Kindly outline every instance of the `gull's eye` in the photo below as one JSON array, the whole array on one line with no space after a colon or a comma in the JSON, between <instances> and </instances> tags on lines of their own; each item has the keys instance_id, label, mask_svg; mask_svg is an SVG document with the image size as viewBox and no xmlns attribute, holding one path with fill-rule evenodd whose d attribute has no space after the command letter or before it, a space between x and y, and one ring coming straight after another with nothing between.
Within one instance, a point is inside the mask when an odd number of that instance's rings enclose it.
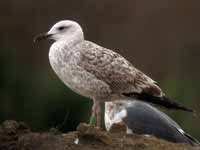
<instances>
[{"instance_id":1,"label":"gull's eye","mask_svg":"<svg viewBox=\"0 0 200 150\"><path fill-rule=\"evenodd\" d=\"M66 26L62 26L58 27L58 30L61 31L67 28Z\"/></svg>"}]
</instances>

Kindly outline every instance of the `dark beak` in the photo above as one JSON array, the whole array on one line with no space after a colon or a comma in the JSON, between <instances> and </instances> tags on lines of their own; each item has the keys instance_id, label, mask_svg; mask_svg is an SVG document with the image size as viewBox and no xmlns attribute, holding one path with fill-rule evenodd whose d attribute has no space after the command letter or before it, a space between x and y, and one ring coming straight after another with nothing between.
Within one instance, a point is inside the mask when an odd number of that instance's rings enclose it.
<instances>
[{"instance_id":1,"label":"dark beak","mask_svg":"<svg viewBox=\"0 0 200 150\"><path fill-rule=\"evenodd\" d=\"M43 33L41 34L40 34L34 37L34 38L33 42L35 43L45 39L49 39L52 35L53 34Z\"/></svg>"}]
</instances>

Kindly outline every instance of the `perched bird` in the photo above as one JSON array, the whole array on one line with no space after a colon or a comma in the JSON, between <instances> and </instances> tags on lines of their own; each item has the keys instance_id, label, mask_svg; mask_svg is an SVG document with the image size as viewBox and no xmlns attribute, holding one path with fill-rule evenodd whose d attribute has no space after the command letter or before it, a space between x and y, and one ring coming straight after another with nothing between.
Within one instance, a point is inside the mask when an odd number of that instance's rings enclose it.
<instances>
[{"instance_id":1,"label":"perched bird","mask_svg":"<svg viewBox=\"0 0 200 150\"><path fill-rule=\"evenodd\" d=\"M100 102L110 101L127 97L134 97L140 100L149 102L153 103L169 108L174 109L178 109L186 111L192 111L192 110L176 102L170 100L162 91L156 84L153 80L137 69L128 61L123 57L119 54L109 49L100 46L92 42L85 40L83 32L81 26L77 23L73 21L67 20L63 20L55 24L48 32L35 37L34 41L39 41L43 39L52 39L55 41L52 45L49 52L49 60L52 67L55 72L60 79L71 89L77 93L81 95L89 98L93 100L92 114L90 121L97 124L97 126L100 126L101 114Z\"/></svg>"},{"instance_id":2,"label":"perched bird","mask_svg":"<svg viewBox=\"0 0 200 150\"><path fill-rule=\"evenodd\" d=\"M151 105L141 101L127 99L125 100L118 101L112 102L105 102L105 124L107 131L111 130L113 126L119 123L123 122L126 126L126 132L129 134L135 133L137 134L150 135L167 140L172 142L179 143L185 143L193 145L200 145L200 142L188 134L183 131L179 125L168 116Z\"/></svg>"}]
</instances>

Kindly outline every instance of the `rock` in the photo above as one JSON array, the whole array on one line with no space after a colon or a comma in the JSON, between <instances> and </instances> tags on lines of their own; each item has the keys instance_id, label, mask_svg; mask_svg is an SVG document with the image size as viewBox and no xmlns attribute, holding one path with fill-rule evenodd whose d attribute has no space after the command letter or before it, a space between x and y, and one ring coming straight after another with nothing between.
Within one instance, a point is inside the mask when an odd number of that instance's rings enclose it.
<instances>
[{"instance_id":1,"label":"rock","mask_svg":"<svg viewBox=\"0 0 200 150\"><path fill-rule=\"evenodd\" d=\"M112 142L111 138L108 133L104 131L100 128L96 127L83 123L81 123L78 127L77 129L79 142L83 143L100 142L105 143L103 144L108 144L108 145L112 144Z\"/></svg>"},{"instance_id":2,"label":"rock","mask_svg":"<svg viewBox=\"0 0 200 150\"><path fill-rule=\"evenodd\" d=\"M200 147L196 146L192 146L184 144L177 144L165 141L151 136L147 137L140 135L127 135L122 132L116 132L117 130L113 133L108 133L102 129L98 128L85 124L80 124L76 132L62 133L57 133L55 134L51 132L32 132L28 126L24 123L9 120L4 122L0 126L0 150L68 150L66 149L73 150L116 150L175 150L200 150ZM123 131L124 129L123 125L117 127L119 131ZM79 143L75 145L74 141L79 137Z\"/></svg>"}]
</instances>

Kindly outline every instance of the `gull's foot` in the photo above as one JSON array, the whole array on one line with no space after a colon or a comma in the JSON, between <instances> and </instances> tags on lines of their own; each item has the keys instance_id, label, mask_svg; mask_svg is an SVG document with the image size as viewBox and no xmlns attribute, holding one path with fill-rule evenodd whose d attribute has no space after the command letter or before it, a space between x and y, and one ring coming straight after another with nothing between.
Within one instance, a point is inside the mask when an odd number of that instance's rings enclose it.
<instances>
[{"instance_id":1,"label":"gull's foot","mask_svg":"<svg viewBox=\"0 0 200 150\"><path fill-rule=\"evenodd\" d=\"M101 128L93 126L94 125L90 125L83 123L82 123L78 126L77 130L78 134L78 139L76 139L76 144L80 143L82 144L98 142L103 143L108 145L112 144L112 140L110 136L109 136L107 132L103 131Z\"/></svg>"}]
</instances>

